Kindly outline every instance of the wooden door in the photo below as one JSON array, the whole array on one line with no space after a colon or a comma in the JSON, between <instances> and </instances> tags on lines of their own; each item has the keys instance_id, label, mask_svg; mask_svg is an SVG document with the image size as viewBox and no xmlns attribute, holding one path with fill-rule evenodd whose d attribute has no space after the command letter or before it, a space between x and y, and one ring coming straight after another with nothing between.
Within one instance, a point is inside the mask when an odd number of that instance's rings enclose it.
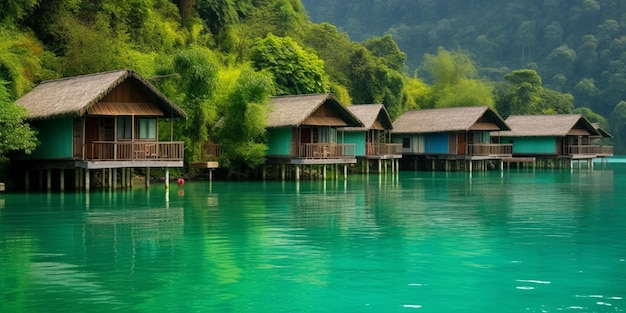
<instances>
[{"instance_id":1,"label":"wooden door","mask_svg":"<svg viewBox=\"0 0 626 313\"><path fill-rule=\"evenodd\" d=\"M467 154L467 146L466 133L461 132L457 134L458 136L458 151L457 149L459 155L463 155Z\"/></svg>"},{"instance_id":2,"label":"wooden door","mask_svg":"<svg viewBox=\"0 0 626 313\"><path fill-rule=\"evenodd\" d=\"M93 117L87 117L85 125L85 159L93 159L96 154L95 154L93 142L99 140L99 131L100 127L99 118Z\"/></svg>"}]
</instances>

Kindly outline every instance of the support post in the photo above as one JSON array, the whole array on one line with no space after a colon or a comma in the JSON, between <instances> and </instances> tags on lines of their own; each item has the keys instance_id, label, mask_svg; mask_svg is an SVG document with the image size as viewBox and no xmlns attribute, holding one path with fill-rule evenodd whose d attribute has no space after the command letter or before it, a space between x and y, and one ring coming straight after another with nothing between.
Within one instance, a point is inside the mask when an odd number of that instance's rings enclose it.
<instances>
[{"instance_id":1,"label":"support post","mask_svg":"<svg viewBox=\"0 0 626 313\"><path fill-rule=\"evenodd\" d=\"M145 187L147 190L150 186L150 169L151 168L147 167L145 169Z\"/></svg>"},{"instance_id":2,"label":"support post","mask_svg":"<svg viewBox=\"0 0 626 313\"><path fill-rule=\"evenodd\" d=\"M88 191L89 191L90 187L90 171L89 169L85 169L85 190Z\"/></svg>"},{"instance_id":3,"label":"support post","mask_svg":"<svg viewBox=\"0 0 626 313\"><path fill-rule=\"evenodd\" d=\"M165 167L165 188L166 190L169 189L169 183L170 179L169 168L167 167Z\"/></svg>"},{"instance_id":4,"label":"support post","mask_svg":"<svg viewBox=\"0 0 626 313\"><path fill-rule=\"evenodd\" d=\"M298 181L300 180L300 167L299 165L295 165L295 180Z\"/></svg>"},{"instance_id":5,"label":"support post","mask_svg":"<svg viewBox=\"0 0 626 313\"><path fill-rule=\"evenodd\" d=\"M110 168L108 170L108 187L110 190L113 186L113 181L112 176L113 170L114 169Z\"/></svg>"},{"instance_id":6,"label":"support post","mask_svg":"<svg viewBox=\"0 0 626 313\"><path fill-rule=\"evenodd\" d=\"M60 190L62 193L65 189L65 171L64 169L60 169L60 178L59 176L60 184Z\"/></svg>"},{"instance_id":7,"label":"support post","mask_svg":"<svg viewBox=\"0 0 626 313\"><path fill-rule=\"evenodd\" d=\"M50 191L51 189L51 169L46 169L46 187L47 191Z\"/></svg>"},{"instance_id":8,"label":"support post","mask_svg":"<svg viewBox=\"0 0 626 313\"><path fill-rule=\"evenodd\" d=\"M282 164L280 165L281 169L281 177L282 181L284 181L286 176L285 173L286 175L285 170L285 164Z\"/></svg>"},{"instance_id":9,"label":"support post","mask_svg":"<svg viewBox=\"0 0 626 313\"><path fill-rule=\"evenodd\" d=\"M117 168L113 168L115 169L112 169L112 188L115 189L117 188L117 180L118 172Z\"/></svg>"}]
</instances>

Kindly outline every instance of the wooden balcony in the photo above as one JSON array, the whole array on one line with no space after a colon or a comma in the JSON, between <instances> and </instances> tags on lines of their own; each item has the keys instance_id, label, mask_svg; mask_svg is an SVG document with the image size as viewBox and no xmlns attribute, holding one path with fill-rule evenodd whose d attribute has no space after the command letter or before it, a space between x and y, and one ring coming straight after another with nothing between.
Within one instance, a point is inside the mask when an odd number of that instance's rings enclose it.
<instances>
[{"instance_id":1,"label":"wooden balcony","mask_svg":"<svg viewBox=\"0 0 626 313\"><path fill-rule=\"evenodd\" d=\"M366 156L373 156L394 155L402 155L402 144L380 143L367 143Z\"/></svg>"},{"instance_id":2,"label":"wooden balcony","mask_svg":"<svg viewBox=\"0 0 626 313\"><path fill-rule=\"evenodd\" d=\"M309 143L299 145L298 149L298 153L297 157L301 158L310 159L338 159L355 158L355 144L346 144L324 143Z\"/></svg>"},{"instance_id":3,"label":"wooden balcony","mask_svg":"<svg viewBox=\"0 0 626 313\"><path fill-rule=\"evenodd\" d=\"M599 145L578 145L574 146L568 146L566 149L568 155L595 155L600 154L601 148Z\"/></svg>"},{"instance_id":4,"label":"wooden balcony","mask_svg":"<svg viewBox=\"0 0 626 313\"><path fill-rule=\"evenodd\" d=\"M600 147L600 151L598 154L598 156L613 156L613 146L605 146L601 145Z\"/></svg>"},{"instance_id":5,"label":"wooden balcony","mask_svg":"<svg viewBox=\"0 0 626 313\"><path fill-rule=\"evenodd\" d=\"M157 161L182 161L184 156L184 142L176 142L122 141L115 142L106 141L97 141L85 146L84 156L86 160L111 161L147 161L152 160Z\"/></svg>"},{"instance_id":6,"label":"wooden balcony","mask_svg":"<svg viewBox=\"0 0 626 313\"><path fill-rule=\"evenodd\" d=\"M512 144L469 144L468 147L468 154L474 156L512 156Z\"/></svg>"}]
</instances>

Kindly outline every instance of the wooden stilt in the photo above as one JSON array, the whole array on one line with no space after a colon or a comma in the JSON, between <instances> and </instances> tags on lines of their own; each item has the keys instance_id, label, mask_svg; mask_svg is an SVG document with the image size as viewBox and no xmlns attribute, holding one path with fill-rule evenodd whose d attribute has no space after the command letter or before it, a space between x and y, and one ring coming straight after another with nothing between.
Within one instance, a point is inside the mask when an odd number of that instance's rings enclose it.
<instances>
[{"instance_id":1,"label":"wooden stilt","mask_svg":"<svg viewBox=\"0 0 626 313\"><path fill-rule=\"evenodd\" d=\"M133 186L133 181L134 169L132 168L127 168L127 186L132 188Z\"/></svg>"},{"instance_id":2,"label":"wooden stilt","mask_svg":"<svg viewBox=\"0 0 626 313\"><path fill-rule=\"evenodd\" d=\"M108 186L106 186L110 189L113 188L113 170L112 168L109 168L107 172L108 172L108 178L107 176L108 182Z\"/></svg>"},{"instance_id":3,"label":"wooden stilt","mask_svg":"<svg viewBox=\"0 0 626 313\"><path fill-rule=\"evenodd\" d=\"M286 177L285 168L285 164L281 164L281 179L284 181Z\"/></svg>"},{"instance_id":4,"label":"wooden stilt","mask_svg":"<svg viewBox=\"0 0 626 313\"><path fill-rule=\"evenodd\" d=\"M90 171L89 169L85 169L84 177L85 179L85 190L88 191L90 190Z\"/></svg>"},{"instance_id":5,"label":"wooden stilt","mask_svg":"<svg viewBox=\"0 0 626 313\"><path fill-rule=\"evenodd\" d=\"M300 167L299 165L295 165L295 180L298 181L300 180Z\"/></svg>"},{"instance_id":6,"label":"wooden stilt","mask_svg":"<svg viewBox=\"0 0 626 313\"><path fill-rule=\"evenodd\" d=\"M65 189L65 171L64 169L60 169L60 175L59 179L60 183L60 190L62 193Z\"/></svg>"},{"instance_id":7,"label":"wooden stilt","mask_svg":"<svg viewBox=\"0 0 626 313\"><path fill-rule=\"evenodd\" d=\"M169 169L167 166L165 169L165 188L166 190L169 189L169 183L170 179L169 175L170 177Z\"/></svg>"},{"instance_id":8,"label":"wooden stilt","mask_svg":"<svg viewBox=\"0 0 626 313\"><path fill-rule=\"evenodd\" d=\"M52 187L51 184L51 169L47 169L46 172L46 190L49 191L50 191Z\"/></svg>"},{"instance_id":9,"label":"wooden stilt","mask_svg":"<svg viewBox=\"0 0 626 313\"><path fill-rule=\"evenodd\" d=\"M145 187L147 190L150 186L150 169L151 168L147 167L145 169Z\"/></svg>"},{"instance_id":10,"label":"wooden stilt","mask_svg":"<svg viewBox=\"0 0 626 313\"><path fill-rule=\"evenodd\" d=\"M117 180L118 174L118 170L119 169L116 168L112 169L112 187L113 189L117 189L118 183L117 185L118 178Z\"/></svg>"}]
</instances>

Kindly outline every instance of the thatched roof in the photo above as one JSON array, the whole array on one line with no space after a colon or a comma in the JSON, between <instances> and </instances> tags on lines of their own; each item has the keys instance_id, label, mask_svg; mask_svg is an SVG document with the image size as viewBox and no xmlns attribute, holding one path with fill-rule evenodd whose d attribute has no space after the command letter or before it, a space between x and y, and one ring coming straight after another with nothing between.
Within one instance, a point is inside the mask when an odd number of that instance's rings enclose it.
<instances>
[{"instance_id":1,"label":"thatched roof","mask_svg":"<svg viewBox=\"0 0 626 313\"><path fill-rule=\"evenodd\" d=\"M305 95L298 95L273 97L270 101L267 123L268 128L284 127L287 126L298 127L307 121L309 122L317 120L321 123L318 125L337 126L346 126L359 127L363 126L360 120L349 111L331 94L307 94ZM324 105L333 111L341 118L339 119L330 117L326 118L322 117L312 118L310 116Z\"/></svg>"},{"instance_id":2,"label":"thatched roof","mask_svg":"<svg viewBox=\"0 0 626 313\"><path fill-rule=\"evenodd\" d=\"M357 105L351 105L346 108L364 124L364 127L351 127L341 128L345 131L363 131L378 128L389 130L393 128L393 124L386 108L381 104L361 104Z\"/></svg>"},{"instance_id":3,"label":"thatched roof","mask_svg":"<svg viewBox=\"0 0 626 313\"><path fill-rule=\"evenodd\" d=\"M599 123L592 123L592 124L597 131L598 131L599 135L599 137L604 138L613 138L613 136L607 131L600 127Z\"/></svg>"},{"instance_id":4,"label":"thatched roof","mask_svg":"<svg viewBox=\"0 0 626 313\"><path fill-rule=\"evenodd\" d=\"M506 123L511 127L511 131L503 131L496 135L510 137L563 137L567 135L599 135L599 133L593 125L585 118L579 114L556 114L552 115L512 115L507 118Z\"/></svg>"},{"instance_id":5,"label":"thatched roof","mask_svg":"<svg viewBox=\"0 0 626 313\"><path fill-rule=\"evenodd\" d=\"M133 80L139 88L146 92L168 117L188 117L184 111L168 99L151 84L137 73L129 70L112 71L59 79L55 80L44 81L28 93L15 102L29 110L29 119L42 119L65 115L82 116L86 114L90 108L96 104L116 87L126 80Z\"/></svg>"},{"instance_id":6,"label":"thatched roof","mask_svg":"<svg viewBox=\"0 0 626 313\"><path fill-rule=\"evenodd\" d=\"M468 107L446 108L415 110L404 112L393 124L393 128L392 133L431 133L461 131L478 130L509 130L509 126L504 121L495 111L486 106L472 106Z\"/></svg>"}]
</instances>

